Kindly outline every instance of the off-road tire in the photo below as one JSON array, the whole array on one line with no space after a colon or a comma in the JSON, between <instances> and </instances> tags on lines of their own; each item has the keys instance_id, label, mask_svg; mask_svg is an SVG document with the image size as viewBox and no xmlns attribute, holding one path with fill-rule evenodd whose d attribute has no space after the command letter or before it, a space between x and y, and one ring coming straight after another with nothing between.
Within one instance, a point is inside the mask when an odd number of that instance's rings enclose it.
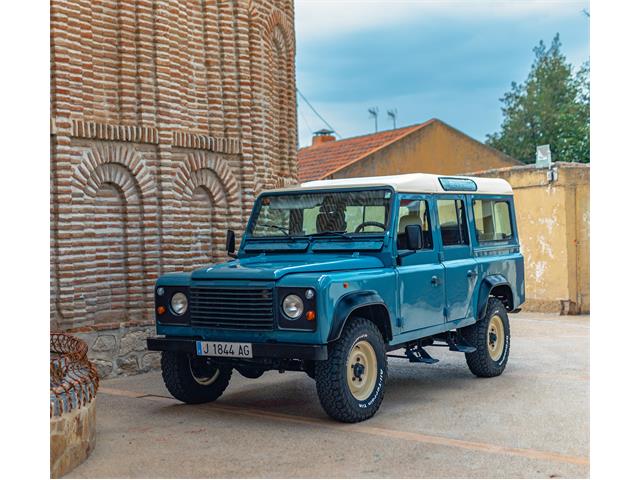
<instances>
[{"instance_id":1,"label":"off-road tire","mask_svg":"<svg viewBox=\"0 0 640 480\"><path fill-rule=\"evenodd\" d=\"M217 366L219 373L214 382L208 385L202 385L195 380L190 366L188 354L182 353L166 351L162 352L161 363L162 376L166 387L173 397L188 404L199 404L213 401L220 397L227 387L232 373L232 368L225 366Z\"/></svg>"},{"instance_id":2,"label":"off-road tire","mask_svg":"<svg viewBox=\"0 0 640 480\"><path fill-rule=\"evenodd\" d=\"M322 407L329 416L336 420L347 423L353 423L363 421L373 416L377 411L382 403L387 372L387 361L384 341L380 332L372 322L363 318L355 317L350 319L344 327L342 334L338 340L329 345L328 360L316 362L315 378L317 391ZM373 349L377 363L375 382L372 393L365 400L357 400L351 392L348 384L347 373L347 364L352 348L360 341L367 341Z\"/></svg>"},{"instance_id":3,"label":"off-road tire","mask_svg":"<svg viewBox=\"0 0 640 480\"><path fill-rule=\"evenodd\" d=\"M464 328L461 331L462 336L468 343L476 348L475 352L465 354L467 364L471 372L478 377L492 377L499 376L505 369L508 361L510 348L510 331L508 314L505 307L501 301L494 297L490 297L487 306L486 311L484 316L474 324ZM494 316L498 316L502 322L504 330L504 345L503 350L499 358L495 360L491 357L488 344L489 326L491 320Z\"/></svg>"}]
</instances>

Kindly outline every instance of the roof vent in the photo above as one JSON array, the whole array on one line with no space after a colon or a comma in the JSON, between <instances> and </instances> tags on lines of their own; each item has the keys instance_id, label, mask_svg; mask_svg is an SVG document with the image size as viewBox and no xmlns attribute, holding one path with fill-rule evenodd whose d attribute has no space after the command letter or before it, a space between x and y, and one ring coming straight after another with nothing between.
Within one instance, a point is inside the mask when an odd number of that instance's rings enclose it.
<instances>
[{"instance_id":1,"label":"roof vent","mask_svg":"<svg viewBox=\"0 0 640 480\"><path fill-rule=\"evenodd\" d=\"M314 132L312 142L312 147L323 143L335 141L336 139L335 134L334 136L334 131L326 129L322 129Z\"/></svg>"}]
</instances>

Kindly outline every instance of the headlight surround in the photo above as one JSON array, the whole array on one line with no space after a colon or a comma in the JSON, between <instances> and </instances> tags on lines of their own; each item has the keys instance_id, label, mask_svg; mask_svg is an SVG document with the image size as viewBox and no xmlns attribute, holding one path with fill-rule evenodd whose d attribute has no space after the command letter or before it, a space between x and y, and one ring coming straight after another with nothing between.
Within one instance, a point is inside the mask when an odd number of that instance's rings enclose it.
<instances>
[{"instance_id":1,"label":"headlight surround","mask_svg":"<svg viewBox=\"0 0 640 480\"><path fill-rule=\"evenodd\" d=\"M171 298L171 309L174 314L178 316L183 315L187 311L188 305L188 300L186 295L182 292L176 292Z\"/></svg>"},{"instance_id":2,"label":"headlight surround","mask_svg":"<svg viewBox=\"0 0 640 480\"><path fill-rule=\"evenodd\" d=\"M304 303L301 297L295 294L289 294L283 299L282 306L282 311L286 317L292 320L298 319L302 314L304 310Z\"/></svg>"}]
</instances>

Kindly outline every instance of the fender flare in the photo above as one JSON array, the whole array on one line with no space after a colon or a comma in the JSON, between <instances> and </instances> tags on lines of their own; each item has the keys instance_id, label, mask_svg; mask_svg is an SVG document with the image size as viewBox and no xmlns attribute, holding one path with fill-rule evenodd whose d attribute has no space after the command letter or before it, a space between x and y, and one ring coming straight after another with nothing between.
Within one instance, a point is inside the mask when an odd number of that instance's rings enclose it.
<instances>
[{"instance_id":1,"label":"fender flare","mask_svg":"<svg viewBox=\"0 0 640 480\"><path fill-rule=\"evenodd\" d=\"M502 274L492 274L494 275L489 275L482 280L479 290L478 299L478 307L477 311L478 315L477 319L483 318L486 312L489 297L492 291L496 287L505 285L510 289L513 299L513 290L509 281Z\"/></svg>"},{"instance_id":2,"label":"fender flare","mask_svg":"<svg viewBox=\"0 0 640 480\"><path fill-rule=\"evenodd\" d=\"M357 291L346 294L339 299L334 309L331 327L328 338L328 342L334 341L340 338L343 329L347 319L356 309L367 306L381 306L386 310L387 318L384 327L386 331L387 340L391 340L392 332L390 323L391 316L387 305L377 292L373 291ZM385 336L385 330L381 333Z\"/></svg>"}]
</instances>

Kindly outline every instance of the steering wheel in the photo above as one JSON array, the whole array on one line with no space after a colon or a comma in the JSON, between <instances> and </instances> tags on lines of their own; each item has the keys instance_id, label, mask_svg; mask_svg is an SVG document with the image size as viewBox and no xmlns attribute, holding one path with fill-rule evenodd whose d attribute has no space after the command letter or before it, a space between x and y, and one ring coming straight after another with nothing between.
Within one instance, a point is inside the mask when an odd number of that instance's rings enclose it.
<instances>
[{"instance_id":1,"label":"steering wheel","mask_svg":"<svg viewBox=\"0 0 640 480\"><path fill-rule=\"evenodd\" d=\"M363 229L368 226L372 226L380 228L383 230L387 227L385 225L379 222L371 221L365 221L360 224L355 228L354 233L360 233L362 229Z\"/></svg>"}]
</instances>

